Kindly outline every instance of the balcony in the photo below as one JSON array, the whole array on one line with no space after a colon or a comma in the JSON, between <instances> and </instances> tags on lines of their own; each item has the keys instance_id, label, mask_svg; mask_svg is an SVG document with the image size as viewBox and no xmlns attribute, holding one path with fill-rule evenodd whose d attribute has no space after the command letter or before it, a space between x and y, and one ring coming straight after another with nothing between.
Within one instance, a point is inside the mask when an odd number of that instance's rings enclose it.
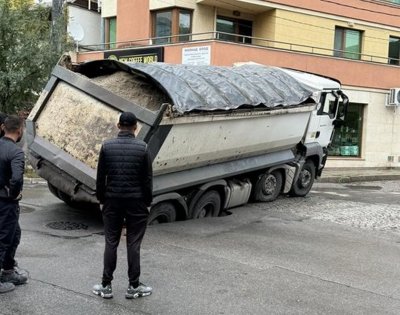
<instances>
[{"instance_id":1,"label":"balcony","mask_svg":"<svg viewBox=\"0 0 400 315\"><path fill-rule=\"evenodd\" d=\"M349 54L344 51L332 50L322 48L283 42L272 41L264 38L251 37L237 34L231 34L220 32L205 32L207 33L186 34L182 36L171 36L159 38L136 39L131 41L110 43L77 47L77 51L75 61L80 62L104 58L104 52L111 52L116 49L120 50L138 48L163 47L164 51L163 61L170 63L182 63L182 49L187 47L204 46L210 46L211 56L211 65L231 65L236 62L242 62L251 61L263 64L298 69L339 79L345 85L364 88L387 89L394 87L400 87L399 60L381 56L353 53ZM161 45L153 44L161 39L165 42Z\"/></svg>"}]
</instances>

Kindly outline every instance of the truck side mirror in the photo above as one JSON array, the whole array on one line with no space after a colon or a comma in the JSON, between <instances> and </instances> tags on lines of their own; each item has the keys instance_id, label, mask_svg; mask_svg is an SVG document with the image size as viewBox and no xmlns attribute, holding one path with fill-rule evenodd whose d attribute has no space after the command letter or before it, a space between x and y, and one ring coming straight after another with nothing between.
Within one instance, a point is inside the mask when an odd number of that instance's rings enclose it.
<instances>
[{"instance_id":1,"label":"truck side mirror","mask_svg":"<svg viewBox=\"0 0 400 315\"><path fill-rule=\"evenodd\" d=\"M336 116L336 118L333 122L333 124L335 127L339 127L343 125L344 124L344 120L346 116L347 112L348 105L349 101L347 96L341 91L338 91L338 96L340 96L342 100L339 104Z\"/></svg>"}]
</instances>

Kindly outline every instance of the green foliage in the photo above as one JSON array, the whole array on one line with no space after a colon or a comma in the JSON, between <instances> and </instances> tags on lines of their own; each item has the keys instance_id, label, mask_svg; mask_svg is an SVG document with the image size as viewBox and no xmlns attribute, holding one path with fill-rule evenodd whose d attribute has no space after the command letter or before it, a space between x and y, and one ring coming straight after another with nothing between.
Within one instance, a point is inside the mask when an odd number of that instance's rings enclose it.
<instances>
[{"instance_id":1,"label":"green foliage","mask_svg":"<svg viewBox=\"0 0 400 315\"><path fill-rule=\"evenodd\" d=\"M32 5L32 0L0 0L0 112L13 113L23 110L30 110L47 80L52 69L64 51L70 50L66 28L66 15L62 16L58 21L54 21L54 27L52 27L51 14L51 8L39 5Z\"/></svg>"}]
</instances>

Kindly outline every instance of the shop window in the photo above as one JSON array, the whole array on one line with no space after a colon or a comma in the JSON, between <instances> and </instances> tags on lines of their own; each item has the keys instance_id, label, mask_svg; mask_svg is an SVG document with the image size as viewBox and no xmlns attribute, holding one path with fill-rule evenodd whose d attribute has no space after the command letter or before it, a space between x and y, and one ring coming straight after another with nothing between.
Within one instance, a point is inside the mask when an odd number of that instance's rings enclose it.
<instances>
[{"instance_id":1,"label":"shop window","mask_svg":"<svg viewBox=\"0 0 400 315\"><path fill-rule=\"evenodd\" d=\"M351 59L360 59L361 49L361 42L362 32L357 30L343 28L341 27L335 27L334 51L334 56L339 57Z\"/></svg>"},{"instance_id":2,"label":"shop window","mask_svg":"<svg viewBox=\"0 0 400 315\"><path fill-rule=\"evenodd\" d=\"M220 16L217 16L216 27L216 31L222 33L218 33L217 38L220 39L230 41L246 43L251 43L251 38L243 37L244 36L252 36L252 21L237 19L232 19ZM243 36L237 36L242 34Z\"/></svg>"},{"instance_id":3,"label":"shop window","mask_svg":"<svg viewBox=\"0 0 400 315\"><path fill-rule=\"evenodd\" d=\"M116 46L115 41L116 43L116 17L105 18L105 42L108 43L109 43L107 48L115 48Z\"/></svg>"},{"instance_id":4,"label":"shop window","mask_svg":"<svg viewBox=\"0 0 400 315\"><path fill-rule=\"evenodd\" d=\"M389 64L398 65L399 65L400 53L400 38L390 36L389 41L389 47L388 60Z\"/></svg>"},{"instance_id":5,"label":"shop window","mask_svg":"<svg viewBox=\"0 0 400 315\"><path fill-rule=\"evenodd\" d=\"M355 157L361 157L362 126L363 118L363 104L354 104L350 103L348 107L348 111L343 124L340 128L335 130L334 136L331 144L329 148L329 155L332 156Z\"/></svg>"},{"instance_id":6,"label":"shop window","mask_svg":"<svg viewBox=\"0 0 400 315\"><path fill-rule=\"evenodd\" d=\"M191 39L189 34L191 33L192 23L192 12L188 10L177 8L167 10L157 11L152 12L153 18L153 37L157 37L154 41L155 44L160 44L167 43L188 41ZM158 38L163 37L165 38Z\"/></svg>"}]
</instances>

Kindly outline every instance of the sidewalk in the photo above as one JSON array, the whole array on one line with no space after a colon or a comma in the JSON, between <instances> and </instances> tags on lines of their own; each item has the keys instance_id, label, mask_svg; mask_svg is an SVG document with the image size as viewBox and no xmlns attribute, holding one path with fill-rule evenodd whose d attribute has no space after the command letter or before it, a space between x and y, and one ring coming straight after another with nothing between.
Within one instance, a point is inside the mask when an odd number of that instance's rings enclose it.
<instances>
[{"instance_id":1,"label":"sidewalk","mask_svg":"<svg viewBox=\"0 0 400 315\"><path fill-rule=\"evenodd\" d=\"M366 181L393 180L400 180L400 168L324 168L321 178L318 179L318 182L333 183L344 183Z\"/></svg>"}]
</instances>

